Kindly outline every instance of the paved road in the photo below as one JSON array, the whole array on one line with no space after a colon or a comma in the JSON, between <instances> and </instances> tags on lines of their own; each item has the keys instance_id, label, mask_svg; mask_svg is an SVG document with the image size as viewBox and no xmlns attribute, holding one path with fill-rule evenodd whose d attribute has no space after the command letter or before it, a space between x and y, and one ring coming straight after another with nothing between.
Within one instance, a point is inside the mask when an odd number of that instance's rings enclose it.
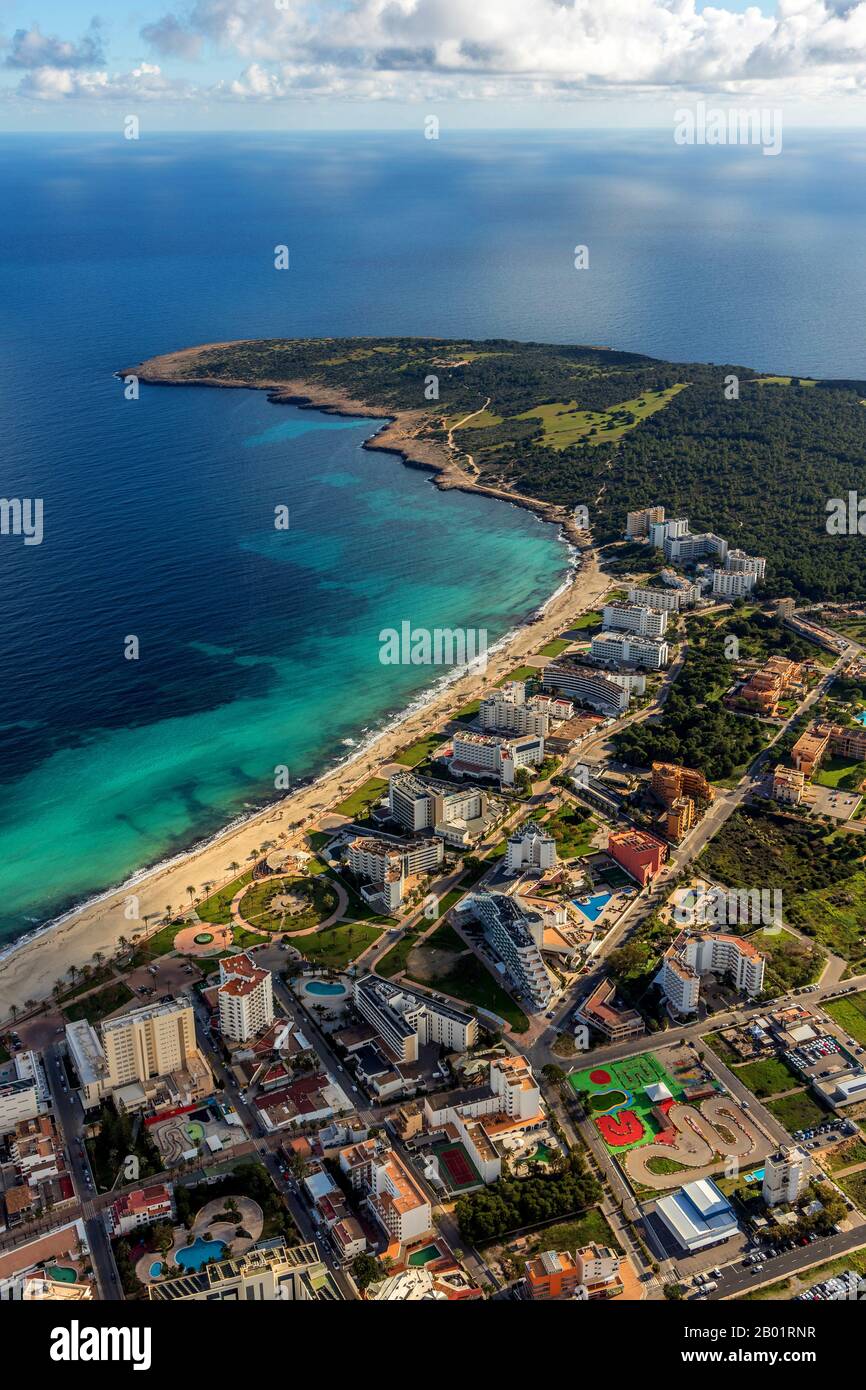
<instances>
[{"instance_id":1,"label":"paved road","mask_svg":"<svg viewBox=\"0 0 866 1390\"><path fill-rule=\"evenodd\" d=\"M333 1249L314 1224L308 1206L301 1196L296 1181L282 1176L274 1150L282 1145L289 1136L285 1133L274 1135L267 1132L262 1124L255 1106L247 1105L225 1065L210 1033L207 1013L203 1007L195 1010L197 1038L221 1087L242 1120L246 1133L255 1144L260 1160L264 1165L305 1240L316 1244L322 1258L327 1262L345 1299L355 1298L354 1286L338 1265Z\"/></svg>"},{"instance_id":2,"label":"paved road","mask_svg":"<svg viewBox=\"0 0 866 1390\"><path fill-rule=\"evenodd\" d=\"M104 1302L122 1299L120 1281L102 1214L91 1210L87 1201L97 1191L82 1139L84 1118L80 1102L76 1093L70 1093L59 1046L54 1044L45 1049L43 1056L56 1119L68 1156L68 1166L76 1193L82 1206L82 1212L100 1297Z\"/></svg>"},{"instance_id":3,"label":"paved road","mask_svg":"<svg viewBox=\"0 0 866 1390\"><path fill-rule=\"evenodd\" d=\"M797 1247L759 1265L757 1273L751 1271L753 1267L743 1268L741 1264L723 1269L718 1289L707 1296L709 1300L720 1300L738 1297L764 1285L776 1282L815 1265L866 1246L866 1229L861 1227L854 1231L841 1233L822 1238L804 1247Z\"/></svg>"}]
</instances>

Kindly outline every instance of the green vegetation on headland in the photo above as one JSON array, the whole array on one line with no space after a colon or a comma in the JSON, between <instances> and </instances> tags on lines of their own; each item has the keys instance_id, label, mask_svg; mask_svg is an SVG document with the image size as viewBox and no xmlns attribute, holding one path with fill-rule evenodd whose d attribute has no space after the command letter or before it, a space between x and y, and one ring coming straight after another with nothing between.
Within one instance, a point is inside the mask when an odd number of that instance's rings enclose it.
<instances>
[{"instance_id":1,"label":"green vegetation on headland","mask_svg":"<svg viewBox=\"0 0 866 1390\"><path fill-rule=\"evenodd\" d=\"M763 376L734 364L671 363L638 354L590 347L492 340L479 343L425 338L254 340L196 350L142 367L142 375L178 381L206 378L278 387L282 382L305 383L312 398L317 386L382 413L415 412L417 438L444 446L447 429L472 416L454 435L458 449L471 453L482 483L504 486L553 504L590 506L590 523L597 541L621 538L626 510L663 500L670 515L688 515L694 530L716 530L745 550L768 556L768 590L814 597L856 597L862 593L862 560L857 538L827 534L827 498L843 498L866 482L866 382L811 381ZM437 377L438 397L432 403L424 392L430 376ZM739 381L736 399L726 389L732 375Z\"/></svg>"}]
</instances>

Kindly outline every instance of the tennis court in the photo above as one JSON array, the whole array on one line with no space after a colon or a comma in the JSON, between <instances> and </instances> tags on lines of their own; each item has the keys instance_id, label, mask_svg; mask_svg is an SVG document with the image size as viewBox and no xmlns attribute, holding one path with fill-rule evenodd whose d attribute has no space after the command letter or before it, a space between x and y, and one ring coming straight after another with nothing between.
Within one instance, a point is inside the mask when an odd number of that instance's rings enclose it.
<instances>
[{"instance_id":1,"label":"tennis court","mask_svg":"<svg viewBox=\"0 0 866 1390\"><path fill-rule=\"evenodd\" d=\"M463 1143L452 1143L433 1149L438 1162L440 1174L450 1189L456 1191L482 1184L482 1180Z\"/></svg>"}]
</instances>

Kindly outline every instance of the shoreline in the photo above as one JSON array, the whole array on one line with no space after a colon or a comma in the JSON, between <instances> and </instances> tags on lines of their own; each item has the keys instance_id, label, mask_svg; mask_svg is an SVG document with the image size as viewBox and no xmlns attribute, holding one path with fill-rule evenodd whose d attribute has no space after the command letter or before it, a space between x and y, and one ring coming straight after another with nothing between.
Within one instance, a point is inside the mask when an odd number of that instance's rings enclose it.
<instances>
[{"instance_id":1,"label":"shoreline","mask_svg":"<svg viewBox=\"0 0 866 1390\"><path fill-rule=\"evenodd\" d=\"M429 470L437 487L473 492L534 511L544 523L555 524L572 557L561 584L532 614L500 637L489 650L486 671L449 670L346 753L296 790L236 819L187 849L129 875L122 883L98 892L84 902L0 947L0 1018L7 1019L12 1005L23 1011L27 998L39 1002L50 997L55 983L75 967L91 961L95 952L112 956L122 935L128 939L142 927L145 915L161 926L169 904L181 916L188 901L186 886L192 881L200 898L203 883L222 884L236 875L228 869L229 862L246 863L263 839L274 840L282 849L302 845L310 821L324 818L355 787L378 773L400 749L430 730L430 722L444 722L487 687L568 627L610 588L611 580L600 573L596 551L580 541L566 510L499 489L476 485L451 460L426 457L429 452L442 453L440 446L414 439L404 413L393 415L352 400L341 392L322 387L322 399L316 399L309 383L260 384L167 378L138 369L141 379L155 384L220 386L225 389L266 389L271 400L329 413L390 421L364 441L363 448L398 456L404 465ZM138 898L138 918L124 916L125 902L133 895Z\"/></svg>"}]
</instances>

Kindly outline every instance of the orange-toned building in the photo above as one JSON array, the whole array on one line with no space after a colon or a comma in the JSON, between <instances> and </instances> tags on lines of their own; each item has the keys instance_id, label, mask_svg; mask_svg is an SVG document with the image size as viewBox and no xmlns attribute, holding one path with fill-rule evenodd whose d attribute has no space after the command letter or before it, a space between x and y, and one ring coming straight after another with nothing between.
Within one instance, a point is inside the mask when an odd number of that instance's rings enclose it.
<instances>
[{"instance_id":1,"label":"orange-toned building","mask_svg":"<svg viewBox=\"0 0 866 1390\"><path fill-rule=\"evenodd\" d=\"M688 795L676 799L665 813L665 831L667 838L673 841L681 841L695 823L695 803Z\"/></svg>"},{"instance_id":2,"label":"orange-toned building","mask_svg":"<svg viewBox=\"0 0 866 1390\"><path fill-rule=\"evenodd\" d=\"M619 831L611 831L608 838L607 853L632 877L643 887L658 873L668 854L667 846L660 840L647 832L637 829L630 829Z\"/></svg>"},{"instance_id":3,"label":"orange-toned building","mask_svg":"<svg viewBox=\"0 0 866 1390\"><path fill-rule=\"evenodd\" d=\"M533 1300L558 1300L576 1297L589 1298L612 1297L621 1292L623 1287L619 1277L621 1259L610 1248L592 1244L576 1252L573 1257L570 1252L547 1251L525 1262L526 1291Z\"/></svg>"},{"instance_id":4,"label":"orange-toned building","mask_svg":"<svg viewBox=\"0 0 866 1390\"><path fill-rule=\"evenodd\" d=\"M712 802L716 792L701 771L678 765L660 762L652 763L651 790L666 808L671 808L676 801L682 797L687 797L704 802Z\"/></svg>"},{"instance_id":5,"label":"orange-toned building","mask_svg":"<svg viewBox=\"0 0 866 1390\"><path fill-rule=\"evenodd\" d=\"M777 656L771 658L761 670L755 672L745 683L736 697L737 701L763 715L775 715L780 701L790 690L801 683L802 677L801 668L798 663Z\"/></svg>"}]
</instances>

